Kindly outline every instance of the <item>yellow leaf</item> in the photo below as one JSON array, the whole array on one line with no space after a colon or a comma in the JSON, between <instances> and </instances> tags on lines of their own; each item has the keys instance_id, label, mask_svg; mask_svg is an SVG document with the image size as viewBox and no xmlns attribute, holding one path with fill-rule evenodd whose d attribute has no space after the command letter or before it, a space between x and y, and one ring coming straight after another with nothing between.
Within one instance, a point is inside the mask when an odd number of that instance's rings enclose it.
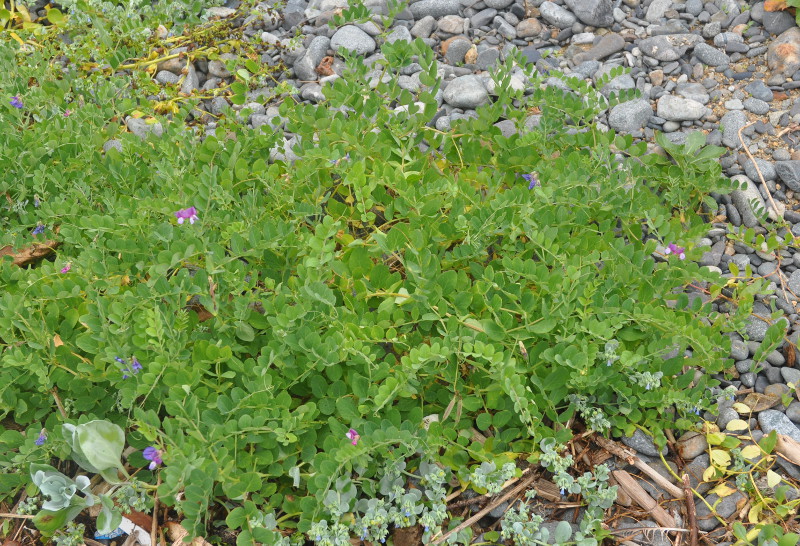
<instances>
[{"instance_id":1,"label":"yellow leaf","mask_svg":"<svg viewBox=\"0 0 800 546\"><path fill-rule=\"evenodd\" d=\"M731 461L731 455L726 451L718 449L712 449L710 452L710 458L713 465L720 467L725 468L730 465Z\"/></svg>"},{"instance_id":2,"label":"yellow leaf","mask_svg":"<svg viewBox=\"0 0 800 546\"><path fill-rule=\"evenodd\" d=\"M745 404L740 402L736 402L738 403L734 403L732 407L737 413L742 414L748 414L752 412L751 408Z\"/></svg>"},{"instance_id":3,"label":"yellow leaf","mask_svg":"<svg viewBox=\"0 0 800 546\"><path fill-rule=\"evenodd\" d=\"M723 483L716 486L712 491L711 489L711 493L716 494L718 497L723 498L732 494L737 491L737 490L730 487Z\"/></svg>"},{"instance_id":4,"label":"yellow leaf","mask_svg":"<svg viewBox=\"0 0 800 546\"><path fill-rule=\"evenodd\" d=\"M21 17L23 21L27 23L31 23L32 21L31 17L27 9L25 6L17 4L16 8Z\"/></svg>"},{"instance_id":5,"label":"yellow leaf","mask_svg":"<svg viewBox=\"0 0 800 546\"><path fill-rule=\"evenodd\" d=\"M769 487L775 487L781 481L781 477L778 474L771 470L767 470L767 483Z\"/></svg>"},{"instance_id":6,"label":"yellow leaf","mask_svg":"<svg viewBox=\"0 0 800 546\"><path fill-rule=\"evenodd\" d=\"M751 507L748 514L748 521L754 524L760 522L761 516L760 518L763 505L760 502Z\"/></svg>"},{"instance_id":7,"label":"yellow leaf","mask_svg":"<svg viewBox=\"0 0 800 546\"><path fill-rule=\"evenodd\" d=\"M702 477L704 482L708 482L712 481L715 477L717 472L717 470L714 466L710 466L703 472L703 476Z\"/></svg>"},{"instance_id":8,"label":"yellow leaf","mask_svg":"<svg viewBox=\"0 0 800 546\"><path fill-rule=\"evenodd\" d=\"M757 445L748 445L741 450L741 455L746 459L752 459L760 456L762 452L760 447Z\"/></svg>"},{"instance_id":9,"label":"yellow leaf","mask_svg":"<svg viewBox=\"0 0 800 546\"><path fill-rule=\"evenodd\" d=\"M64 345L64 344L62 340L58 334L55 334L53 340L55 348L56 347L58 347Z\"/></svg>"},{"instance_id":10,"label":"yellow leaf","mask_svg":"<svg viewBox=\"0 0 800 546\"><path fill-rule=\"evenodd\" d=\"M733 432L745 431L748 430L749 426L747 422L743 420L739 419L735 419L727 423L726 430Z\"/></svg>"},{"instance_id":11,"label":"yellow leaf","mask_svg":"<svg viewBox=\"0 0 800 546\"><path fill-rule=\"evenodd\" d=\"M22 46L24 46L25 45L23 40L14 32L9 32L9 35Z\"/></svg>"},{"instance_id":12,"label":"yellow leaf","mask_svg":"<svg viewBox=\"0 0 800 546\"><path fill-rule=\"evenodd\" d=\"M709 445L718 445L722 443L726 437L726 435L721 433L709 433L706 438Z\"/></svg>"}]
</instances>

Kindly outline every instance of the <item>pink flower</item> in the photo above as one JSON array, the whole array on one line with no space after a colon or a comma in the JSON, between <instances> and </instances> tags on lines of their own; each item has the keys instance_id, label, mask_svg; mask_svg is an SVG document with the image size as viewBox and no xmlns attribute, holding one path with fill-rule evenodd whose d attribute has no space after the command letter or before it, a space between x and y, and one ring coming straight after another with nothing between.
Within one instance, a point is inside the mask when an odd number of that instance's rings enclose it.
<instances>
[{"instance_id":1,"label":"pink flower","mask_svg":"<svg viewBox=\"0 0 800 546\"><path fill-rule=\"evenodd\" d=\"M66 109L63 114L63 118L64 116L65 118L70 116L72 112L70 109Z\"/></svg>"},{"instance_id":2,"label":"pink flower","mask_svg":"<svg viewBox=\"0 0 800 546\"><path fill-rule=\"evenodd\" d=\"M142 454L144 459L151 461L148 468L151 470L155 469L157 466L163 463L162 457L162 451L152 446L149 446L143 450Z\"/></svg>"},{"instance_id":3,"label":"pink flower","mask_svg":"<svg viewBox=\"0 0 800 546\"><path fill-rule=\"evenodd\" d=\"M70 264L69 262L65 264L60 271L60 273L64 274L70 271L71 267L71 262Z\"/></svg>"},{"instance_id":4,"label":"pink flower","mask_svg":"<svg viewBox=\"0 0 800 546\"><path fill-rule=\"evenodd\" d=\"M189 220L189 223L192 224L199 219L196 208L192 206L185 209L178 210L173 214L176 216L178 224L183 224L185 220Z\"/></svg>"},{"instance_id":5,"label":"pink flower","mask_svg":"<svg viewBox=\"0 0 800 546\"><path fill-rule=\"evenodd\" d=\"M685 255L685 248L679 247L674 243L670 243L666 249L665 252L666 255L673 254L677 255L680 260L684 260L686 256Z\"/></svg>"},{"instance_id":6,"label":"pink flower","mask_svg":"<svg viewBox=\"0 0 800 546\"><path fill-rule=\"evenodd\" d=\"M355 429L350 428L348 432L346 433L346 437L350 440L351 440L352 445L356 446L360 437L360 436Z\"/></svg>"}]
</instances>

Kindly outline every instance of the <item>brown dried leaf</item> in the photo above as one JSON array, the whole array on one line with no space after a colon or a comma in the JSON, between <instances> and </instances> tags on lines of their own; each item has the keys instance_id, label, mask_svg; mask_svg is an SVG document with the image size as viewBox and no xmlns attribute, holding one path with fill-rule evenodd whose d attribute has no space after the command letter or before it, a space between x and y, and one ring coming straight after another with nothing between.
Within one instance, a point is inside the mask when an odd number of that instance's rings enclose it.
<instances>
[{"instance_id":1,"label":"brown dried leaf","mask_svg":"<svg viewBox=\"0 0 800 546\"><path fill-rule=\"evenodd\" d=\"M787 9L788 7L786 0L766 0L764 6L764 10L770 12L781 11Z\"/></svg>"},{"instance_id":2,"label":"brown dried leaf","mask_svg":"<svg viewBox=\"0 0 800 546\"><path fill-rule=\"evenodd\" d=\"M178 522L171 522L166 523L169 538L173 541L172 546L185 546L183 539L188 535L188 531L181 526ZM190 544L192 546L211 546L211 544L201 537L197 537L192 540Z\"/></svg>"},{"instance_id":3,"label":"brown dried leaf","mask_svg":"<svg viewBox=\"0 0 800 546\"><path fill-rule=\"evenodd\" d=\"M477 60L478 54L476 46L473 44L470 48L465 55L465 64L474 64Z\"/></svg>"},{"instance_id":4,"label":"brown dried leaf","mask_svg":"<svg viewBox=\"0 0 800 546\"><path fill-rule=\"evenodd\" d=\"M769 409L780 403L781 399L779 396L759 393L754 392L747 395L743 403L749 407L755 413Z\"/></svg>"},{"instance_id":5,"label":"brown dried leaf","mask_svg":"<svg viewBox=\"0 0 800 546\"><path fill-rule=\"evenodd\" d=\"M393 539L395 546L422 546L422 531L421 526L417 525L413 527L396 528L393 535Z\"/></svg>"},{"instance_id":6,"label":"brown dried leaf","mask_svg":"<svg viewBox=\"0 0 800 546\"><path fill-rule=\"evenodd\" d=\"M53 340L55 348L56 347L58 347L64 345L63 341L62 340L59 335L60 334L55 334Z\"/></svg>"},{"instance_id":7,"label":"brown dried leaf","mask_svg":"<svg viewBox=\"0 0 800 546\"><path fill-rule=\"evenodd\" d=\"M316 73L322 76L330 76L336 74L332 69L332 65L335 59L331 56L325 56L321 61L315 69Z\"/></svg>"},{"instance_id":8,"label":"brown dried leaf","mask_svg":"<svg viewBox=\"0 0 800 546\"><path fill-rule=\"evenodd\" d=\"M12 256L14 265L22 267L37 261L47 256L53 252L61 245L61 241L49 240L43 243L34 243L15 252L11 244L0 248L0 259L4 256Z\"/></svg>"}]
</instances>

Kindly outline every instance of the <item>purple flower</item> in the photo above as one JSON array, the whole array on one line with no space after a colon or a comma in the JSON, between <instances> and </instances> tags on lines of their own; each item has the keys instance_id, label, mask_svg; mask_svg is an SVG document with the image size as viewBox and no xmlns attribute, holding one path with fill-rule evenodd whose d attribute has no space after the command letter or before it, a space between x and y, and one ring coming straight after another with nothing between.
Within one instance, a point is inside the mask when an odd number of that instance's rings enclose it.
<instances>
[{"instance_id":1,"label":"purple flower","mask_svg":"<svg viewBox=\"0 0 800 546\"><path fill-rule=\"evenodd\" d=\"M71 263L69 262L67 262L62 268L60 271L60 273L64 274L70 271L71 267Z\"/></svg>"},{"instance_id":2,"label":"purple flower","mask_svg":"<svg viewBox=\"0 0 800 546\"><path fill-rule=\"evenodd\" d=\"M352 445L357 445L358 441L360 438L360 436L355 429L350 428L346 434L346 437L350 440L351 440Z\"/></svg>"},{"instance_id":3,"label":"purple flower","mask_svg":"<svg viewBox=\"0 0 800 546\"><path fill-rule=\"evenodd\" d=\"M32 235L36 235L40 234L44 232L46 228L47 227L42 224L38 224L36 228L33 229L32 234Z\"/></svg>"},{"instance_id":4,"label":"purple flower","mask_svg":"<svg viewBox=\"0 0 800 546\"><path fill-rule=\"evenodd\" d=\"M674 243L670 243L665 250L665 254L670 255L668 254L673 254L677 255L680 260L684 260L686 256L685 255L685 248L679 247Z\"/></svg>"},{"instance_id":5,"label":"purple flower","mask_svg":"<svg viewBox=\"0 0 800 546\"><path fill-rule=\"evenodd\" d=\"M39 207L41 203L39 197L35 195L34 198L34 207L37 208Z\"/></svg>"},{"instance_id":6,"label":"purple flower","mask_svg":"<svg viewBox=\"0 0 800 546\"><path fill-rule=\"evenodd\" d=\"M149 469L152 470L163 463L162 456L162 451L152 446L149 446L143 450L142 454L145 459L151 461L149 465Z\"/></svg>"},{"instance_id":7,"label":"purple flower","mask_svg":"<svg viewBox=\"0 0 800 546\"><path fill-rule=\"evenodd\" d=\"M47 435L45 430L43 428L38 437L35 441L35 445L40 446L44 444L47 439Z\"/></svg>"},{"instance_id":8,"label":"purple flower","mask_svg":"<svg viewBox=\"0 0 800 546\"><path fill-rule=\"evenodd\" d=\"M335 166L342 162L343 161L349 161L350 157L349 153L350 152L346 153L344 157L337 159L330 160L330 163Z\"/></svg>"},{"instance_id":9,"label":"purple flower","mask_svg":"<svg viewBox=\"0 0 800 546\"><path fill-rule=\"evenodd\" d=\"M192 206L185 209L178 210L173 214L176 216L178 224L183 224L188 218L190 225L200 218L197 215L197 211L194 206Z\"/></svg>"},{"instance_id":10,"label":"purple flower","mask_svg":"<svg viewBox=\"0 0 800 546\"><path fill-rule=\"evenodd\" d=\"M520 176L529 183L528 189L531 190L536 187L541 185L535 172L528 174L521 174Z\"/></svg>"},{"instance_id":11,"label":"purple flower","mask_svg":"<svg viewBox=\"0 0 800 546\"><path fill-rule=\"evenodd\" d=\"M21 100L18 96L13 96L10 101L11 106L18 109L22 109L24 106Z\"/></svg>"},{"instance_id":12,"label":"purple flower","mask_svg":"<svg viewBox=\"0 0 800 546\"><path fill-rule=\"evenodd\" d=\"M141 364L135 356L133 356L132 359L132 370L134 374L137 373L143 369L142 365Z\"/></svg>"},{"instance_id":13,"label":"purple flower","mask_svg":"<svg viewBox=\"0 0 800 546\"><path fill-rule=\"evenodd\" d=\"M63 114L63 117L67 118L68 117L72 114L72 111L70 109L66 109Z\"/></svg>"}]
</instances>

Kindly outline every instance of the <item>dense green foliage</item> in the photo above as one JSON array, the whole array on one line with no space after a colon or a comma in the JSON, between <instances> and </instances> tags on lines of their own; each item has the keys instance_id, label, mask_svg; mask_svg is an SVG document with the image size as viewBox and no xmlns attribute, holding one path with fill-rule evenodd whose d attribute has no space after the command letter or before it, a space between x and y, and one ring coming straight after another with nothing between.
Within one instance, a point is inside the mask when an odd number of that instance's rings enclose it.
<instances>
[{"instance_id":1,"label":"dense green foliage","mask_svg":"<svg viewBox=\"0 0 800 546\"><path fill-rule=\"evenodd\" d=\"M296 161L270 160L271 150L284 144L282 131L253 132L231 111L212 132L183 123L194 105L186 102L172 120L160 118L165 134L143 140L123 130L122 118L151 106L129 88L131 76L86 75L49 61L54 45L24 53L6 44L0 50L3 73L0 139L3 245L21 249L35 242L58 245L53 254L29 267L0 264L0 417L10 417L28 430L0 432L0 495L11 495L28 483L27 465L71 456L60 425L106 418L124 428L132 447L159 446L165 454L158 496L181 511L192 533L204 534L211 502L225 500L229 524L264 539L266 520L254 516L273 511L303 531L333 511L319 500L353 482L358 492L338 500L337 514L353 510L358 498L376 498L384 468L408 459L413 470L423 461L439 461L466 484L475 465L490 460L498 466L520 457L537 462L542 438L568 441L576 420L602 432L631 433L638 424L663 439L662 429L689 425L686 415L707 402L711 378L694 372L723 370L730 345L723 333L741 327L755 284L743 290L735 316L714 314L710 300L685 294L687 285L701 286L715 297L722 290L718 274L662 251L675 242L696 258L695 241L708 229L699 213L707 193L733 190L714 160L721 152L694 136L684 148L663 143L671 155L648 154L644 145L596 128L591 121L610 102L589 84L569 79L574 94L517 69L523 60L510 57L495 75L498 91L493 103L446 134L430 128L438 83L433 53L420 42L383 44L386 72L419 61L424 89L415 96L352 60L350 73L324 89L329 102L319 107L284 99L280 109L296 139ZM509 89L511 72L531 81L531 95ZM194 205L199 221L177 224L174 212ZM520 132L507 138L493 124L502 118L514 121ZM43 426L51 433L44 448L33 444ZM351 427L361 435L356 446L344 436ZM121 151L102 145L112 137L122 141ZM541 183L533 188L520 175L532 173ZM136 374L128 367L134 356L144 368ZM21 97L24 109L9 106L11 96ZM147 466L138 451L127 462ZM540 123L524 123L535 107ZM156 482L146 467L136 477Z\"/></svg>"}]
</instances>

